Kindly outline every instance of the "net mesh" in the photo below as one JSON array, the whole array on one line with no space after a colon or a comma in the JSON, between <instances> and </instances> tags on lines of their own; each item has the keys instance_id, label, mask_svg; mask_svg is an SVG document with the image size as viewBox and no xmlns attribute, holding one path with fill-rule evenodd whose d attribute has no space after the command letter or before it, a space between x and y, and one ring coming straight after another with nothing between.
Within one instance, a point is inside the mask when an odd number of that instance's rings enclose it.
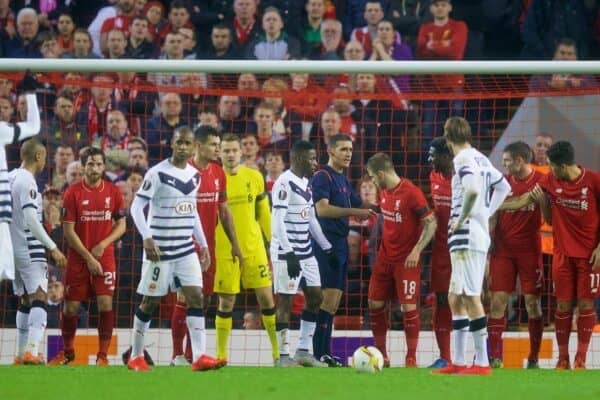
<instances>
[{"instance_id":1,"label":"net mesh","mask_svg":"<svg viewBox=\"0 0 600 400\"><path fill-rule=\"evenodd\" d=\"M48 166L39 179L44 192L45 226L55 240L66 251L60 220L61 195L68 182L79 173L66 168L82 147L96 143L108 151L109 176L124 180L135 189L135 177L128 180L137 161L132 159L134 138L141 137L147 145L150 166L170 155L169 142L173 127L183 125L213 124L223 133L236 133L243 136L244 163L263 171L269 189L279 170L269 158L274 154L280 154L287 168L290 145L300 138L316 144L321 164L327 161L325 145L328 136L338 132L350 135L354 141L354 155L348 175L362 197L374 196L373 187L364 177L366 160L378 151L391 154L399 174L413 180L425 193L429 193L427 152L430 140L442 134L443 123L449 115L462 115L471 123L475 146L491 156L492 161L501 169L501 149L511 141L524 140L533 146L539 133L545 132L574 142L581 163L592 169L600 170L597 134L597 108L599 100L596 76L447 76L419 77L362 74L314 75L208 74L158 73L151 74L107 73L92 76L73 72L68 74L46 73L38 75L40 86L37 92L42 114L42 137L49 147ZM346 288L335 321L336 331L356 330L358 336L369 337L367 301L368 281L377 243L376 218L366 221L351 221L349 270ZM127 331L140 298L134 293L140 276L142 242L128 218L127 231L116 247L118 277L114 300L118 341L110 355L116 359L129 345ZM268 340L263 332L235 333L230 352L235 364L269 363ZM18 95L21 73L0 76L0 119L7 121L24 121L26 112ZM51 267L49 277L51 282L47 347L48 356L59 347L60 302L63 290L61 272ZM427 250L423 256L420 314L422 331L431 331L433 297L429 289L431 256ZM234 329L257 328L248 312L259 310L254 293L241 291L234 310ZM0 328L15 328L17 301L7 281L0 284ZM554 304L551 292L549 257L544 256L543 321L547 329L552 329ZM516 293L509 302L509 330L523 330L528 324L523 298ZM110 129L106 121L107 110L122 109L128 124L128 135L106 139ZM81 308L79 328L90 328L79 333L94 336L98 318L95 301ZM167 330L156 334L151 352L160 362L169 362L171 341ZM163 301L151 327L168 330L175 296L170 294ZM14 353L14 332L4 329L0 333L0 362L10 362ZM419 357L433 359L437 351L433 337L422 334ZM389 309L392 332L403 330L399 304L392 304ZM217 298L213 296L208 300L207 327L213 329ZM7 147L9 169L18 166L18 145ZM403 340L395 336L391 357L398 360L404 349ZM303 302L299 295L293 308L292 326L297 326ZM357 343L346 344L350 353ZM448 84L464 80L464 85ZM593 343L592 353L600 352ZM96 341L88 344L95 349Z\"/></svg>"}]
</instances>

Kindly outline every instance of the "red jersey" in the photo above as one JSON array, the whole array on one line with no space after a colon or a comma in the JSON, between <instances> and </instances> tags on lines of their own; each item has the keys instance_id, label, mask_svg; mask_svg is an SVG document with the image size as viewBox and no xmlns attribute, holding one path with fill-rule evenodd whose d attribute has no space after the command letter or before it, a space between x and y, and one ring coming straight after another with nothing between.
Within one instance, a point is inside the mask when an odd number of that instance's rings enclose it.
<instances>
[{"instance_id":1,"label":"red jersey","mask_svg":"<svg viewBox=\"0 0 600 400\"><path fill-rule=\"evenodd\" d=\"M123 200L119 188L108 180L102 180L98 187L89 187L83 180L68 187L65 192L63 202L63 222L70 222L75 224L75 232L87 250L89 251L112 232L114 221L124 217ZM111 243L105 250L99 263L104 264L115 264L113 243ZM74 249L69 246L68 253L68 263L85 263L85 261Z\"/></svg>"},{"instance_id":2,"label":"red jersey","mask_svg":"<svg viewBox=\"0 0 600 400\"><path fill-rule=\"evenodd\" d=\"M450 215L452 195L451 192L451 177L447 177L443 174L432 170L429 176L430 182L432 200L437 221L437 226L432 247L432 263L450 265L450 255L448 245L448 227Z\"/></svg>"},{"instance_id":3,"label":"red jersey","mask_svg":"<svg viewBox=\"0 0 600 400\"><path fill-rule=\"evenodd\" d=\"M589 258L593 250L597 246L599 237L599 224L600 174L581 167L581 174L573 181L558 180L553 174L544 175L540 180L539 184L545 191L550 199L555 253L576 258Z\"/></svg>"},{"instance_id":4,"label":"red jersey","mask_svg":"<svg viewBox=\"0 0 600 400\"><path fill-rule=\"evenodd\" d=\"M402 179L396 187L380 191L380 206L384 221L381 243L377 259L385 262L392 263L406 258L418 241L421 219L432 212L422 191L407 179Z\"/></svg>"},{"instance_id":5,"label":"red jersey","mask_svg":"<svg viewBox=\"0 0 600 400\"><path fill-rule=\"evenodd\" d=\"M212 162L209 163L206 168L202 169L191 159L190 164L196 168L200 174L200 185L197 192L197 208L202 226L207 242L209 248L211 252L215 252L215 231L218 221L219 205L226 202L226 179L225 174L222 168L219 164Z\"/></svg>"},{"instance_id":6,"label":"red jersey","mask_svg":"<svg viewBox=\"0 0 600 400\"><path fill-rule=\"evenodd\" d=\"M123 15L119 15L114 17L106 19L103 23L101 27L101 34L107 33L115 29L123 31L127 37L129 34L129 29L132 19L132 17L127 16Z\"/></svg>"},{"instance_id":7,"label":"red jersey","mask_svg":"<svg viewBox=\"0 0 600 400\"><path fill-rule=\"evenodd\" d=\"M542 221L541 212L538 205L535 202L523 208L513 211L500 211L498 214L498 219L495 231L494 242L494 253L500 255L508 257L518 256L523 254L532 255L538 255L541 251L541 242L539 229ZM511 187L511 191L507 199L518 197L533 189L544 175L538 171L534 170L529 176L522 180L520 180L513 176L504 175Z\"/></svg>"},{"instance_id":8,"label":"red jersey","mask_svg":"<svg viewBox=\"0 0 600 400\"><path fill-rule=\"evenodd\" d=\"M463 60L467 41L468 28L464 22L450 19L444 26L437 26L432 22L421 25L418 36L417 51L417 58L427 60ZM431 76L434 86L441 88L462 88L464 85L464 75L460 74L445 75L441 74ZM431 49L426 45L431 41L432 43Z\"/></svg>"}]
</instances>

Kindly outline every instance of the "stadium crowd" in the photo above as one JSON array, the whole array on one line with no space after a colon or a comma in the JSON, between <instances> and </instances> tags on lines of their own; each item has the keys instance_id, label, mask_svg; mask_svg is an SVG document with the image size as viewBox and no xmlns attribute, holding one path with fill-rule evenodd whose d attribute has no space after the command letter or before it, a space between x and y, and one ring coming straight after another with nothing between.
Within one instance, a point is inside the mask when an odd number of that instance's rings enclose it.
<instances>
[{"instance_id":1,"label":"stadium crowd","mask_svg":"<svg viewBox=\"0 0 600 400\"><path fill-rule=\"evenodd\" d=\"M35 74L42 124L40 138L47 145L49 165L37 178L43 197L44 226L56 243L65 243L61 222L62 194L84 176L79 154L89 146L100 147L107 157L106 176L119 187L127 211L149 167L171 156L170 142L175 128L210 125L222 133L235 133L241 136L243 164L263 173L268 191L287 167L290 147L300 138L315 143L320 161L326 162L326 143L339 132L352 137L355 153L347 175L365 203L377 204L377 188L365 172L366 161L377 152L389 153L401 174L423 184L430 170L427 159L431 140L442 135L444 121L451 115L465 116L473 125L476 141L489 149L508 118L509 101L494 109L500 100L466 100L461 97L477 78L460 75L412 76L377 76L367 73L331 76L302 74L263 76L247 73L236 75L196 73L103 73L91 75L75 72ZM591 59L600 54L600 5L597 1L513 0L381 0L276 0L147 1L143 0L29 1L0 0L0 58L138 59L289 60L380 60L547 59L564 60ZM342 307L345 314L359 318L346 324L351 327L362 326L361 312L366 309L367 283L376 252L381 221L375 216L365 220L350 219L348 281ZM116 327L131 327L143 245L128 214L126 231L115 247L118 270L115 298ZM0 121L15 122L27 120L27 105L19 84L23 74L0 75ZM529 84L530 90L546 91L596 88L594 76L555 75L534 77ZM49 327L58 327L63 289L61 272L51 267ZM1 296L0 326L12 326L17 306L5 289ZM241 328L245 312L256 313L257 302L249 295L236 307L234 320ZM414 100L409 93L432 90L452 94L449 100ZM96 309L82 310L79 326L96 326ZM169 327L172 298L163 304L160 326ZM18 146L7 147L9 169L19 165ZM548 293L542 299L548 324L552 323L552 299ZM554 138L541 134L535 140L547 149ZM303 300L299 297L291 313L298 319ZM425 254L423 276L428 276L429 255ZM392 318L393 327L402 328L402 318ZM542 155L533 162L544 165L548 162ZM512 321L521 322L519 313L513 312ZM425 277L421 293L429 293ZM420 302L424 305L433 301L424 296ZM517 299L516 308L524 308L522 301ZM215 315L215 298L210 309Z\"/></svg>"}]
</instances>

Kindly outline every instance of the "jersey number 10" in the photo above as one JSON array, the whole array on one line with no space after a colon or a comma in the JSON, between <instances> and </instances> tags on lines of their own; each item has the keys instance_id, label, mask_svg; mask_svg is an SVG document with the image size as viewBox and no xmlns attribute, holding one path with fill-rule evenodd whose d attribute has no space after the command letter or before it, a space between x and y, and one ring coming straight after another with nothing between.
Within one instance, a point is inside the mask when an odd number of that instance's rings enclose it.
<instances>
[{"instance_id":1,"label":"jersey number 10","mask_svg":"<svg viewBox=\"0 0 600 400\"><path fill-rule=\"evenodd\" d=\"M492 189L491 182L491 172L486 172L482 171L481 174L484 184L485 191L484 198L485 208L489 208L491 200Z\"/></svg>"}]
</instances>

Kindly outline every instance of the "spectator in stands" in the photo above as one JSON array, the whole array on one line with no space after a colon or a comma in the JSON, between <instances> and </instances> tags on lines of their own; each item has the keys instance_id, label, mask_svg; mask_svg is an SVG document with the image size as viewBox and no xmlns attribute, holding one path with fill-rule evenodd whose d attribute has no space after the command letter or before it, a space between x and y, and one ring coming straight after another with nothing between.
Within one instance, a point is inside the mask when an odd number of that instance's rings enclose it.
<instances>
[{"instance_id":1,"label":"spectator in stands","mask_svg":"<svg viewBox=\"0 0 600 400\"><path fill-rule=\"evenodd\" d=\"M242 162L245 166L261 171L264 166L264 159L260 156L261 150L258 141L256 133L246 133L241 136L241 142Z\"/></svg>"},{"instance_id":2,"label":"spectator in stands","mask_svg":"<svg viewBox=\"0 0 600 400\"><path fill-rule=\"evenodd\" d=\"M198 53L198 58L205 59L215 59L222 60L239 59L240 57L239 53L234 47L232 40L232 32L228 26L224 24L219 24L212 27L211 34L211 42L205 51ZM242 1L254 1L252 0L239 0Z\"/></svg>"},{"instance_id":3,"label":"spectator in stands","mask_svg":"<svg viewBox=\"0 0 600 400\"><path fill-rule=\"evenodd\" d=\"M366 53L370 53L373 52L373 41L377 38L378 32L378 23L384 19L384 11L382 3L379 1L373 0L375 1L366 1L364 5L364 19L368 25L354 28L350 36L350 40L357 41L361 43ZM400 35L392 29L394 35L393 40L400 43Z\"/></svg>"},{"instance_id":4,"label":"spectator in stands","mask_svg":"<svg viewBox=\"0 0 600 400\"><path fill-rule=\"evenodd\" d=\"M75 158L74 148L68 145L64 145L60 144L57 148L54 154L54 165L52 171L44 170L38 177L38 182L48 183L51 187L61 191L66 183L66 171L67 167Z\"/></svg>"},{"instance_id":5,"label":"spectator in stands","mask_svg":"<svg viewBox=\"0 0 600 400\"><path fill-rule=\"evenodd\" d=\"M3 49L3 56L7 58L41 58L42 56L37 47L36 38L39 30L38 17L36 10L32 8L23 8L18 13L16 21L17 22L16 35L2 43Z\"/></svg>"},{"instance_id":6,"label":"spectator in stands","mask_svg":"<svg viewBox=\"0 0 600 400\"><path fill-rule=\"evenodd\" d=\"M112 18L117 16L117 8L113 4L115 3L113 2L108 5L106 5L98 10L92 21L88 27L88 30L92 39L92 51L98 55L103 54L100 44L101 30L104 23L107 19Z\"/></svg>"},{"instance_id":7,"label":"spectator in stands","mask_svg":"<svg viewBox=\"0 0 600 400\"><path fill-rule=\"evenodd\" d=\"M261 319L260 314L253 310L249 310L244 313L243 318L243 329L246 330L258 330L262 329Z\"/></svg>"},{"instance_id":8,"label":"spectator in stands","mask_svg":"<svg viewBox=\"0 0 600 400\"><path fill-rule=\"evenodd\" d=\"M146 17L149 23L149 39L158 37L158 33L163 30L164 26L168 23L164 17L165 13L165 9L163 4L159 1L149 1L145 6L142 15ZM155 41L156 45L159 42Z\"/></svg>"},{"instance_id":9,"label":"spectator in stands","mask_svg":"<svg viewBox=\"0 0 600 400\"><path fill-rule=\"evenodd\" d=\"M233 5L234 16L231 23L226 25L232 34L232 43L236 53L240 56L244 56L250 53L250 46L257 41L261 34L261 28L256 19L257 15L257 0L234 0Z\"/></svg>"},{"instance_id":10,"label":"spectator in stands","mask_svg":"<svg viewBox=\"0 0 600 400\"><path fill-rule=\"evenodd\" d=\"M173 60L180 60L185 59L183 45L183 36L177 31L167 33L164 40L163 49L158 58L160 59ZM181 81L182 75L181 73L162 72L148 73L148 81L159 87L164 86L171 86L184 87Z\"/></svg>"},{"instance_id":11,"label":"spectator in stands","mask_svg":"<svg viewBox=\"0 0 600 400\"><path fill-rule=\"evenodd\" d=\"M109 53L108 44L108 33L115 29L123 31L125 37L129 34L129 30L132 18L136 15L136 10L134 6L134 0L117 0L115 5L117 13L115 17L107 18L102 24L100 32L100 51L105 55Z\"/></svg>"},{"instance_id":12,"label":"spectator in stands","mask_svg":"<svg viewBox=\"0 0 600 400\"><path fill-rule=\"evenodd\" d=\"M128 128L127 121L123 112L117 109L107 111L106 118L106 130L105 134L94 141L94 146L101 148L106 154L109 150L118 149L126 151L127 145L132 136Z\"/></svg>"},{"instance_id":13,"label":"spectator in stands","mask_svg":"<svg viewBox=\"0 0 600 400\"><path fill-rule=\"evenodd\" d=\"M64 82L65 82L60 90L64 92L68 92L72 96L73 100L73 104L74 110L79 110L83 104L89 100L90 94L87 88L81 88L80 83L88 79L83 73L71 72L66 74L64 78Z\"/></svg>"},{"instance_id":14,"label":"spectator in stands","mask_svg":"<svg viewBox=\"0 0 600 400\"><path fill-rule=\"evenodd\" d=\"M112 76L105 74L99 74L92 77L92 82L99 85L91 88L91 96L90 100L82 105L77 115L77 124L82 127L87 128L88 136L92 141L103 136L106 132L106 113L115 107L114 101L111 96L112 92L111 86L114 85L115 81Z\"/></svg>"},{"instance_id":15,"label":"spectator in stands","mask_svg":"<svg viewBox=\"0 0 600 400\"><path fill-rule=\"evenodd\" d=\"M274 118L273 131L275 135L282 137L287 137L291 144L301 138L303 133L302 128L301 121L303 121L303 117L287 109L284 98L287 94L289 89L287 83L281 79L277 78L270 78L263 82L262 89L265 94L263 103L272 109L275 113Z\"/></svg>"},{"instance_id":16,"label":"spectator in stands","mask_svg":"<svg viewBox=\"0 0 600 400\"><path fill-rule=\"evenodd\" d=\"M302 48L302 57L314 59L316 55L320 55L321 51L321 24L324 20L325 8L325 0L306 0L305 8L306 12L306 17L302 19L302 24L294 24L290 26L289 33L300 39ZM294 31L294 26L297 29Z\"/></svg>"},{"instance_id":17,"label":"spectator in stands","mask_svg":"<svg viewBox=\"0 0 600 400\"><path fill-rule=\"evenodd\" d=\"M73 34L73 50L68 52L61 53L61 58L79 58L84 59L93 58L93 59L101 57L92 51L93 44L91 36L87 29L81 28L76 28Z\"/></svg>"},{"instance_id":18,"label":"spectator in stands","mask_svg":"<svg viewBox=\"0 0 600 400\"><path fill-rule=\"evenodd\" d=\"M142 149L137 148L135 149L129 150L128 154L128 168L139 168L146 171L149 167L148 155L146 151Z\"/></svg>"},{"instance_id":19,"label":"spectator in stands","mask_svg":"<svg viewBox=\"0 0 600 400\"><path fill-rule=\"evenodd\" d=\"M263 17L269 8L277 8L281 16L284 26L292 27L293 26L305 18L305 6L306 0L260 0L258 2L261 10Z\"/></svg>"},{"instance_id":20,"label":"spectator in stands","mask_svg":"<svg viewBox=\"0 0 600 400\"><path fill-rule=\"evenodd\" d=\"M13 123L14 109L13 105L9 98L5 97L0 97L0 121L10 123Z\"/></svg>"},{"instance_id":21,"label":"spectator in stands","mask_svg":"<svg viewBox=\"0 0 600 400\"><path fill-rule=\"evenodd\" d=\"M339 132L348 136L354 141L361 138L369 138L374 137L377 127L377 123L362 115L356 109L352 103L351 97L352 93L351 89L346 85L341 85L334 90L333 93L335 95L332 106L335 111L339 114L341 121Z\"/></svg>"},{"instance_id":22,"label":"spectator in stands","mask_svg":"<svg viewBox=\"0 0 600 400\"><path fill-rule=\"evenodd\" d=\"M545 132L541 132L536 134L535 141L533 148L533 161L534 169L537 169L547 175L550 171L549 166L549 161L547 155L547 151L554 142L554 137L549 133ZM535 167L546 167L541 170Z\"/></svg>"},{"instance_id":23,"label":"spectator in stands","mask_svg":"<svg viewBox=\"0 0 600 400\"><path fill-rule=\"evenodd\" d=\"M10 1L6 0L2 0L0 3L0 37L3 40L12 39L16 34L15 23L16 19L14 11L10 8Z\"/></svg>"},{"instance_id":24,"label":"spectator in stands","mask_svg":"<svg viewBox=\"0 0 600 400\"><path fill-rule=\"evenodd\" d=\"M107 33L107 41L106 45L107 47L106 58L111 59L119 59L124 58L126 53L126 49L128 44L125 32L119 29L113 29Z\"/></svg>"},{"instance_id":25,"label":"spectator in stands","mask_svg":"<svg viewBox=\"0 0 600 400\"><path fill-rule=\"evenodd\" d=\"M148 39L149 37L149 22L144 16L134 16L132 19L129 29L129 38L125 56L126 58L141 59L150 59L156 57L158 54L158 49L154 42Z\"/></svg>"},{"instance_id":26,"label":"spectator in stands","mask_svg":"<svg viewBox=\"0 0 600 400\"><path fill-rule=\"evenodd\" d=\"M62 90L58 95L55 101L54 108L54 112L52 117L48 123L42 125L42 129L40 134L42 139L46 141L49 150L49 154L54 154L59 145L67 145L75 148L82 144L89 144L90 141L85 126L79 126L76 122L74 105L72 95L67 91Z\"/></svg>"},{"instance_id":27,"label":"spectator in stands","mask_svg":"<svg viewBox=\"0 0 600 400\"><path fill-rule=\"evenodd\" d=\"M188 121L182 116L182 104L180 95L176 93L165 93L160 100L160 115L148 119L145 134L148 147L148 155L152 164L153 164L171 156L171 149L170 144L174 129L184 125L188 125Z\"/></svg>"},{"instance_id":28,"label":"spectator in stands","mask_svg":"<svg viewBox=\"0 0 600 400\"><path fill-rule=\"evenodd\" d=\"M118 181L114 184L119 188L123 201L123 209L128 215L133 198L134 192L131 186L125 181Z\"/></svg>"},{"instance_id":29,"label":"spectator in stands","mask_svg":"<svg viewBox=\"0 0 600 400\"><path fill-rule=\"evenodd\" d=\"M262 100L258 97L248 96L244 95L243 96L244 92L254 91L256 92L260 90L259 84L256 76L252 73L241 73L238 78L237 87L238 91L242 92L239 98L241 110L241 115L245 116L249 119L253 114L254 107Z\"/></svg>"},{"instance_id":30,"label":"spectator in stands","mask_svg":"<svg viewBox=\"0 0 600 400\"><path fill-rule=\"evenodd\" d=\"M536 75L531 78L529 86L531 90L545 91L550 90L587 89L596 86L595 78L590 75L556 74L550 75ZM578 60L578 53L575 41L569 38L563 38L557 43L553 59L555 61L574 61Z\"/></svg>"},{"instance_id":31,"label":"spectator in stands","mask_svg":"<svg viewBox=\"0 0 600 400\"><path fill-rule=\"evenodd\" d=\"M79 160L74 160L67 165L66 172L66 184L65 188L79 182L83 177L83 166Z\"/></svg>"},{"instance_id":32,"label":"spectator in stands","mask_svg":"<svg viewBox=\"0 0 600 400\"><path fill-rule=\"evenodd\" d=\"M5 97L11 101L11 103L14 103L15 97L16 97L14 92L13 91L13 84L12 80L3 75L0 75L0 97Z\"/></svg>"},{"instance_id":33,"label":"spectator in stands","mask_svg":"<svg viewBox=\"0 0 600 400\"><path fill-rule=\"evenodd\" d=\"M141 149L147 152L148 149L145 140L138 136L133 136L135 137L132 137L128 144L127 149L130 152L136 149Z\"/></svg>"},{"instance_id":34,"label":"spectator in stands","mask_svg":"<svg viewBox=\"0 0 600 400\"><path fill-rule=\"evenodd\" d=\"M142 129L143 121L151 115L158 100L158 96L155 90L147 89L151 84L143 80L143 74L137 74L134 72L117 72L117 83L114 87L112 95L117 107L126 115L129 128L134 135L140 135Z\"/></svg>"},{"instance_id":35,"label":"spectator in stands","mask_svg":"<svg viewBox=\"0 0 600 400\"><path fill-rule=\"evenodd\" d=\"M219 130L219 121L217 113L215 107L208 105L198 109L197 118L198 122L195 126L195 128L202 126L210 126L218 130Z\"/></svg>"},{"instance_id":36,"label":"spectator in stands","mask_svg":"<svg viewBox=\"0 0 600 400\"><path fill-rule=\"evenodd\" d=\"M132 189L135 194L138 191L142 184L144 175L147 170L141 167L135 166L128 169L123 176L123 180L127 182Z\"/></svg>"},{"instance_id":37,"label":"spectator in stands","mask_svg":"<svg viewBox=\"0 0 600 400\"><path fill-rule=\"evenodd\" d=\"M238 96L233 96L225 95L220 97L218 107L220 126L220 131L223 132L241 134L247 132L248 126L248 121L246 117L241 114L240 100Z\"/></svg>"},{"instance_id":38,"label":"spectator in stands","mask_svg":"<svg viewBox=\"0 0 600 400\"><path fill-rule=\"evenodd\" d=\"M283 60L300 58L301 54L300 44L298 40L288 34L283 30L284 26L279 10L273 7L269 7L265 9L262 19L262 26L264 34L248 47L250 51L247 58L262 60Z\"/></svg>"},{"instance_id":39,"label":"spectator in stands","mask_svg":"<svg viewBox=\"0 0 600 400\"><path fill-rule=\"evenodd\" d=\"M592 30L597 5L595 1L569 1L547 0L533 0L529 7L521 33L523 44L521 56L526 59L548 59L553 56L556 49L556 44L563 38L569 38L573 39L578 50L580 59L586 59L589 53L592 36Z\"/></svg>"},{"instance_id":40,"label":"spectator in stands","mask_svg":"<svg viewBox=\"0 0 600 400\"><path fill-rule=\"evenodd\" d=\"M197 52L196 45L197 47L196 33L194 27L187 27L182 27L177 30L181 35L183 40L182 45L184 52L184 57L187 58L193 59L197 58Z\"/></svg>"},{"instance_id":41,"label":"spectator in stands","mask_svg":"<svg viewBox=\"0 0 600 400\"><path fill-rule=\"evenodd\" d=\"M285 163L283 159L283 153L275 151L269 151L265 153L264 158L265 162L264 166L265 172L265 188L270 197L271 195L272 187L279 176L284 172L285 168Z\"/></svg>"},{"instance_id":42,"label":"spectator in stands","mask_svg":"<svg viewBox=\"0 0 600 400\"><path fill-rule=\"evenodd\" d=\"M408 44L414 50L416 46L419 29L425 15L428 11L430 0L390 0L385 18L391 21L402 39L402 43Z\"/></svg>"},{"instance_id":43,"label":"spectator in stands","mask_svg":"<svg viewBox=\"0 0 600 400\"><path fill-rule=\"evenodd\" d=\"M455 20L449 17L452 7L450 0L436 0L431 3L430 10L433 15L433 22L424 24L419 31L417 53L418 58L426 60L463 60L467 39L467 27L464 22ZM421 159L426 160L429 144L433 138L442 135L443 125L449 116L463 115L464 102L461 98L453 100L428 100L423 102L423 107L421 141ZM453 93L462 93L464 82L464 75L460 74L436 75L428 76L424 84L437 91Z\"/></svg>"},{"instance_id":44,"label":"spectator in stands","mask_svg":"<svg viewBox=\"0 0 600 400\"><path fill-rule=\"evenodd\" d=\"M172 0L170 6L167 22L157 36L157 43L162 43L170 32L175 32L184 27L193 28L193 25L190 19L190 13L188 7L188 3L184 0Z\"/></svg>"},{"instance_id":45,"label":"spectator in stands","mask_svg":"<svg viewBox=\"0 0 600 400\"><path fill-rule=\"evenodd\" d=\"M342 37L342 24L338 20L332 19L325 19L321 24L321 45L317 48L313 48L313 53L308 57L312 59L329 60L342 60L344 51L345 44Z\"/></svg>"},{"instance_id":46,"label":"spectator in stands","mask_svg":"<svg viewBox=\"0 0 600 400\"><path fill-rule=\"evenodd\" d=\"M58 45L60 50L60 54L65 52L69 52L73 50L73 35L76 28L72 15L68 13L61 13L58 19L57 27L58 39Z\"/></svg>"},{"instance_id":47,"label":"spectator in stands","mask_svg":"<svg viewBox=\"0 0 600 400\"><path fill-rule=\"evenodd\" d=\"M208 85L208 81L207 74L200 72L194 72L192 73L185 73L181 74L181 86L187 88L193 88L197 90L190 91L180 94L182 100L183 108L182 114L189 121L193 120L198 115L198 107L205 103L207 96L199 92L199 89L206 89Z\"/></svg>"},{"instance_id":48,"label":"spectator in stands","mask_svg":"<svg viewBox=\"0 0 600 400\"><path fill-rule=\"evenodd\" d=\"M266 149L277 149L281 151L285 151L289 149L291 144L290 141L289 136L285 134L285 131L281 132L274 129L275 123L275 112L267 103L263 102L254 108L254 120L256 128L256 135L259 146L263 151Z\"/></svg>"},{"instance_id":49,"label":"spectator in stands","mask_svg":"<svg viewBox=\"0 0 600 400\"><path fill-rule=\"evenodd\" d=\"M368 58L373 61L405 61L412 60L413 56L411 48L407 45L402 43L398 40L398 34L394 29L392 22L388 20L380 20L377 26L377 33L375 38L372 43L372 52ZM385 80L388 85L389 89L395 93L407 93L410 89L410 75L395 75L393 76L386 76Z\"/></svg>"},{"instance_id":50,"label":"spectator in stands","mask_svg":"<svg viewBox=\"0 0 600 400\"><path fill-rule=\"evenodd\" d=\"M327 106L327 93L317 84L311 81L311 75L304 73L290 73L291 83L291 93L288 94L288 106L289 110L301 116L303 120L312 126L313 121L318 118L321 113ZM310 126L304 127L303 125L302 134L310 132Z\"/></svg>"}]
</instances>

